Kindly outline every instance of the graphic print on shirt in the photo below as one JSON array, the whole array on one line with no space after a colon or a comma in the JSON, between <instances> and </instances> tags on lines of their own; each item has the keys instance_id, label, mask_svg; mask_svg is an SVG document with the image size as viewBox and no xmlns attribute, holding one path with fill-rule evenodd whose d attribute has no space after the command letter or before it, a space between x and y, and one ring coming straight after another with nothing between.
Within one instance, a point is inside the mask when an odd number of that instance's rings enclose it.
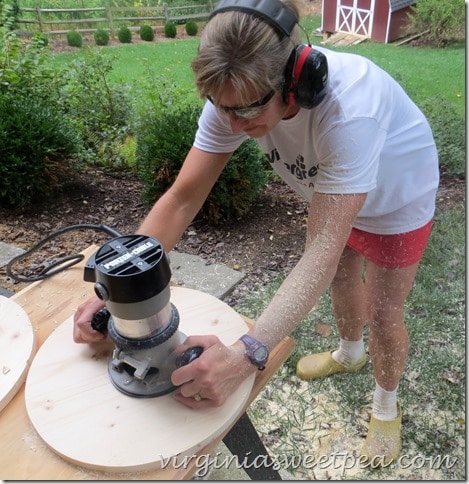
<instances>
[{"instance_id":1,"label":"graphic print on shirt","mask_svg":"<svg viewBox=\"0 0 469 484\"><path fill-rule=\"evenodd\" d=\"M298 154L294 163L283 162L284 167L288 173L296 178L300 184L305 185L310 187L314 187L314 179L317 175L319 171L319 163L308 168L305 162L304 156L302 154ZM273 149L270 154L267 153L265 154L271 165L281 161L280 156L277 149ZM305 181L307 183L300 183Z\"/></svg>"}]
</instances>

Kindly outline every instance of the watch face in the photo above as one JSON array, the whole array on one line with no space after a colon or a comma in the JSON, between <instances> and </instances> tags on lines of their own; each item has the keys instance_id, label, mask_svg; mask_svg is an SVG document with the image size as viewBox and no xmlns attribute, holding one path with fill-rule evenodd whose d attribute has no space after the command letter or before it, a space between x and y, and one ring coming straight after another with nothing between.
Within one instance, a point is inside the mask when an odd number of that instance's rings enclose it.
<instances>
[{"instance_id":1,"label":"watch face","mask_svg":"<svg viewBox=\"0 0 469 484\"><path fill-rule=\"evenodd\" d=\"M260 346L254 350L253 355L254 359L259 362L264 362L268 357L268 352L266 347L262 346Z\"/></svg>"},{"instance_id":2,"label":"watch face","mask_svg":"<svg viewBox=\"0 0 469 484\"><path fill-rule=\"evenodd\" d=\"M269 354L268 348L264 344L248 335L244 335L239 339L246 345L246 355L251 362L255 365L261 370L263 370L268 360Z\"/></svg>"}]
</instances>

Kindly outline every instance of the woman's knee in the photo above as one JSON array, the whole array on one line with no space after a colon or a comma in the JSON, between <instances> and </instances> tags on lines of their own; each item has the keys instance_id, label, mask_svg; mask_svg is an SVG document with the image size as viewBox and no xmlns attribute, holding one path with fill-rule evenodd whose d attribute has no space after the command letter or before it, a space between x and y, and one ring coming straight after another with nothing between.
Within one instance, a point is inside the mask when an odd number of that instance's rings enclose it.
<instances>
[{"instance_id":1,"label":"woman's knee","mask_svg":"<svg viewBox=\"0 0 469 484\"><path fill-rule=\"evenodd\" d=\"M354 250L348 247L345 247L342 253L332 284L336 286L347 284L355 284L357 280L363 280L363 271L364 257Z\"/></svg>"},{"instance_id":2,"label":"woman's knee","mask_svg":"<svg viewBox=\"0 0 469 484\"><path fill-rule=\"evenodd\" d=\"M371 306L371 313L372 315L370 323L370 332L373 332L377 334L394 334L397 332L407 332L404 319L404 307L402 306L380 304L377 306L374 301Z\"/></svg>"}]
</instances>

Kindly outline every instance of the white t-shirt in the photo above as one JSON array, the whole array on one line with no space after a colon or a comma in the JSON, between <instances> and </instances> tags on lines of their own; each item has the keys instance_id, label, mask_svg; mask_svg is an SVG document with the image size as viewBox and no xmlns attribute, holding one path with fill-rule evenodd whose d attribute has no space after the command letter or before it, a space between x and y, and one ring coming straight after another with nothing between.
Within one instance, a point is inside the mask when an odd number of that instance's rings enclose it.
<instances>
[{"instance_id":1,"label":"white t-shirt","mask_svg":"<svg viewBox=\"0 0 469 484\"><path fill-rule=\"evenodd\" d=\"M321 47L314 47L326 55L329 68L329 82L327 95L318 106L310 110L302 109L291 119L283 120L266 135L258 140L273 168L295 191L311 202L313 192L332 194L368 193L367 198L354 223L354 227L373 233L392 234L408 232L423 226L434 216L435 196L439 180L438 157L430 127L424 116L399 85L385 72L366 58L352 54L335 52ZM232 152L248 137L244 134L232 134L227 116L221 116L210 102L205 104L193 146L208 152Z\"/></svg>"}]
</instances>

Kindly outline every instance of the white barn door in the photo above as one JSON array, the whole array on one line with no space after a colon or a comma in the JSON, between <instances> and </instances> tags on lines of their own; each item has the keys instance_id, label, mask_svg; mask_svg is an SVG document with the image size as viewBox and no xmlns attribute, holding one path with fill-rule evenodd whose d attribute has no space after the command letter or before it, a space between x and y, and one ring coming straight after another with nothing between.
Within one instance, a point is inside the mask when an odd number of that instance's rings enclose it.
<instances>
[{"instance_id":1,"label":"white barn door","mask_svg":"<svg viewBox=\"0 0 469 484\"><path fill-rule=\"evenodd\" d=\"M336 27L336 32L346 32L371 38L372 22L375 0L339 0L337 4Z\"/></svg>"}]
</instances>

